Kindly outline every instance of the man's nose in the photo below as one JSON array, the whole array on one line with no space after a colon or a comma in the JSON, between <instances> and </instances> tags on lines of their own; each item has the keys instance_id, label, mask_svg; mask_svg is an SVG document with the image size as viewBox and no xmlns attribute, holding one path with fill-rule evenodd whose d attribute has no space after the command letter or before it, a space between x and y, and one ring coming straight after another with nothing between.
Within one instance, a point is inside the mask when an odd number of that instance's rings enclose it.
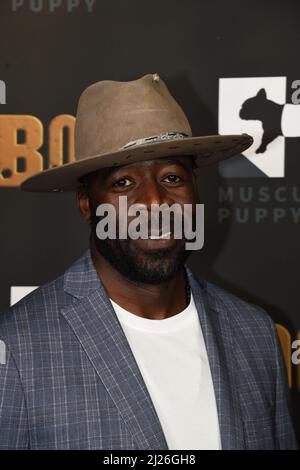
<instances>
[{"instance_id":1,"label":"man's nose","mask_svg":"<svg viewBox=\"0 0 300 470\"><path fill-rule=\"evenodd\" d=\"M151 204L159 204L157 205L165 204L172 205L174 202L172 198L168 194L167 190L158 182L152 179L147 179L142 186L137 197L136 203L141 204L146 210L151 210Z\"/></svg>"}]
</instances>

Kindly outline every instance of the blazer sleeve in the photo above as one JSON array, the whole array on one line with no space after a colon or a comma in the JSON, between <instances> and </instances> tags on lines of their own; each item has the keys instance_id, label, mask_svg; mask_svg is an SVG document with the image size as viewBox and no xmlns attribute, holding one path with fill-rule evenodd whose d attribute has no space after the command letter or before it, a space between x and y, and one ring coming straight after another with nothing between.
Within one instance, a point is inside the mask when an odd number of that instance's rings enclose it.
<instances>
[{"instance_id":1,"label":"blazer sleeve","mask_svg":"<svg viewBox=\"0 0 300 470\"><path fill-rule=\"evenodd\" d=\"M29 439L27 415L26 404L19 373L16 364L12 355L5 343L5 357L1 359L0 368L0 449L29 449Z\"/></svg>"},{"instance_id":2,"label":"blazer sleeve","mask_svg":"<svg viewBox=\"0 0 300 470\"><path fill-rule=\"evenodd\" d=\"M274 322L271 319L272 330L272 334L275 348L276 368L277 373L276 378L276 392L275 415L276 443L276 448L282 450L294 449L294 450L298 449L297 441L295 435L294 428L291 416L291 412L290 393L288 384L287 373L278 335Z\"/></svg>"}]
</instances>

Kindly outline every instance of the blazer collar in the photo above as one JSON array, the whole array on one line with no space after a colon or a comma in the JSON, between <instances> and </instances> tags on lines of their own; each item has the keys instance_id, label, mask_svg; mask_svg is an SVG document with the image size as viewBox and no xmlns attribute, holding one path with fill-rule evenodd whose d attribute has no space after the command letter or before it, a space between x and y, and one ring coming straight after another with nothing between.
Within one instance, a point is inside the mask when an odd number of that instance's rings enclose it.
<instances>
[{"instance_id":1,"label":"blazer collar","mask_svg":"<svg viewBox=\"0 0 300 470\"><path fill-rule=\"evenodd\" d=\"M64 290L75 298L80 299L85 298L88 294L96 289L101 289L104 293L104 288L98 275L91 257L91 253L89 247L81 257L76 260L65 272L64 277Z\"/></svg>"},{"instance_id":2,"label":"blazer collar","mask_svg":"<svg viewBox=\"0 0 300 470\"><path fill-rule=\"evenodd\" d=\"M147 388L120 323L94 266L89 248L64 274L64 290L78 300L62 309L62 314L72 328L100 378L131 432L138 449L169 449L157 414ZM243 445L242 425L234 402L238 401L233 383L234 370L231 371L226 356L234 354L228 322L224 321L224 307L218 299L208 293L206 281L198 281L191 270L185 265L194 298L207 350L216 398L221 437L222 449L242 449Z\"/></svg>"}]
</instances>

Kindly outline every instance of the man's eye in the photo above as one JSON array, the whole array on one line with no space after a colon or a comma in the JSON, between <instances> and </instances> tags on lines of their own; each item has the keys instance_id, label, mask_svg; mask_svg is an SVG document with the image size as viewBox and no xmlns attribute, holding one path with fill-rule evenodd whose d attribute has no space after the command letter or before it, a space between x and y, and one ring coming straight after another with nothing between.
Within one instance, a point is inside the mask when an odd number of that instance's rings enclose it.
<instances>
[{"instance_id":1,"label":"man's eye","mask_svg":"<svg viewBox=\"0 0 300 470\"><path fill-rule=\"evenodd\" d=\"M183 180L182 179L182 178L174 174L170 174L172 175L168 175L165 179L166 180L168 180L168 182L173 183L177 183Z\"/></svg>"},{"instance_id":2,"label":"man's eye","mask_svg":"<svg viewBox=\"0 0 300 470\"><path fill-rule=\"evenodd\" d=\"M118 180L113 184L114 187L121 188L128 186L131 182L130 181L128 178L122 178Z\"/></svg>"}]
</instances>

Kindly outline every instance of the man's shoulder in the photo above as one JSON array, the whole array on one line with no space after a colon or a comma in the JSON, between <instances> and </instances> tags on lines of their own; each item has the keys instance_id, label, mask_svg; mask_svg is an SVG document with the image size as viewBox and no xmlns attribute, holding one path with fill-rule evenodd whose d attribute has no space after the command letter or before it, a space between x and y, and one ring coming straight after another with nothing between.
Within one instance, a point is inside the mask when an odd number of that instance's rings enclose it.
<instances>
[{"instance_id":1,"label":"man's shoulder","mask_svg":"<svg viewBox=\"0 0 300 470\"><path fill-rule=\"evenodd\" d=\"M66 279L73 274L76 283L76 274L82 266L85 254L72 263L61 273L55 278L43 284L28 294L12 306L9 307L0 313L0 338L12 336L18 337L21 334L28 334L36 328L41 329L48 327L57 320L60 310L74 301L74 297L67 292L65 288Z\"/></svg>"},{"instance_id":2,"label":"man's shoulder","mask_svg":"<svg viewBox=\"0 0 300 470\"><path fill-rule=\"evenodd\" d=\"M237 330L258 329L263 332L264 331L268 334L270 334L270 328L274 330L274 323L269 313L262 307L254 303L245 300L219 285L198 276L193 272L194 277L200 286L202 292L206 293L210 308L214 310L221 316L223 322L230 321L230 327Z\"/></svg>"},{"instance_id":3,"label":"man's shoulder","mask_svg":"<svg viewBox=\"0 0 300 470\"><path fill-rule=\"evenodd\" d=\"M214 283L196 277L200 287L199 293L206 296L209 311L207 313L218 337L222 341L227 345L231 345L231 350L243 360L247 362L250 368L255 368L260 367L263 363L263 369L272 371L276 365L273 353L278 350L278 337L275 324L270 315L265 309L258 305L245 300Z\"/></svg>"}]
</instances>

